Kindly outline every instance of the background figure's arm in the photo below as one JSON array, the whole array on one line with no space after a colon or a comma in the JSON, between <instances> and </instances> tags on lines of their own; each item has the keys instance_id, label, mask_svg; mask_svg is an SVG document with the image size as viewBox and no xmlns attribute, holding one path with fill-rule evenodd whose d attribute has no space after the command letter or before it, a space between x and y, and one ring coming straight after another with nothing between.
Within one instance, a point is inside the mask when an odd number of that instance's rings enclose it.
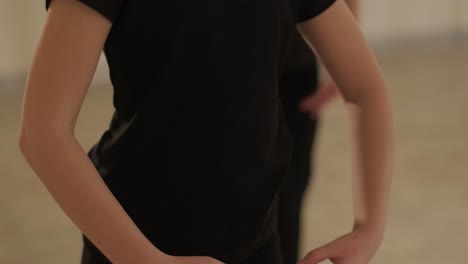
<instances>
[{"instance_id":1,"label":"background figure's arm","mask_svg":"<svg viewBox=\"0 0 468 264\"><path fill-rule=\"evenodd\" d=\"M382 74L375 58L367 44L358 24L351 13L342 0L339 0L326 11L316 18L300 24L298 28L308 43L313 47L336 82L351 114L356 147L356 164L357 172L354 176L354 231L321 248L311 252L306 259L308 263L316 263L323 259L336 260L338 264L345 259L351 263L367 263L379 246L383 235L387 216L391 178L391 171L393 156L393 135L392 118L386 86Z\"/></svg>"}]
</instances>

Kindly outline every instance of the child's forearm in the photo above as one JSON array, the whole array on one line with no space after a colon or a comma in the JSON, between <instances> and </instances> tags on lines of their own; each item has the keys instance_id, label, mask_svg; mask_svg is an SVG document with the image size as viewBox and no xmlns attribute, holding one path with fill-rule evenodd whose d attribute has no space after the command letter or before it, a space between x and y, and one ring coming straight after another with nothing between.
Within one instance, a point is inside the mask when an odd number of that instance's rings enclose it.
<instances>
[{"instance_id":1,"label":"child's forearm","mask_svg":"<svg viewBox=\"0 0 468 264\"><path fill-rule=\"evenodd\" d=\"M161 254L143 235L125 212L104 183L82 148L73 135L65 135L65 133L58 133L52 129L41 132L37 129L29 132L30 137L23 131L20 141L21 150L28 162L61 207L70 218L93 243L114 263L155 263L154 259Z\"/></svg>"},{"instance_id":2,"label":"child's forearm","mask_svg":"<svg viewBox=\"0 0 468 264\"><path fill-rule=\"evenodd\" d=\"M388 208L390 187L391 183L391 171L394 148L393 135L392 120L388 97L385 90L377 88L375 89L367 89L358 98L356 103L348 103L352 122L355 147L355 173L353 183L354 208L355 216L355 228L364 227L373 229L382 236L386 222Z\"/></svg>"}]
</instances>

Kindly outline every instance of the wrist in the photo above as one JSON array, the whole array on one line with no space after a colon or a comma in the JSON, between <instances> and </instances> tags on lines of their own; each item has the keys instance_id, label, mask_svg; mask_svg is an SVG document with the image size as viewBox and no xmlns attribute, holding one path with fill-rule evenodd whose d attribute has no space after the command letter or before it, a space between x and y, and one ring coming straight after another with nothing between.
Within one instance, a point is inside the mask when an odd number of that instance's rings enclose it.
<instances>
[{"instance_id":1,"label":"wrist","mask_svg":"<svg viewBox=\"0 0 468 264\"><path fill-rule=\"evenodd\" d=\"M147 257L140 258L140 262L135 262L133 263L150 264L154 264L173 263L169 261L170 256L159 251L157 251L152 254L145 256Z\"/></svg>"},{"instance_id":2,"label":"wrist","mask_svg":"<svg viewBox=\"0 0 468 264\"><path fill-rule=\"evenodd\" d=\"M368 233L371 237L372 235L373 239L380 242L383 238L385 231L385 221L367 221L359 219L355 219L353 226L353 231L362 231Z\"/></svg>"},{"instance_id":3,"label":"wrist","mask_svg":"<svg viewBox=\"0 0 468 264\"><path fill-rule=\"evenodd\" d=\"M148 264L171 263L167 260L169 260L170 256L161 251L157 248L151 244L146 247L142 247L140 251L137 256L136 256L132 262L132 263L147 264Z\"/></svg>"}]
</instances>

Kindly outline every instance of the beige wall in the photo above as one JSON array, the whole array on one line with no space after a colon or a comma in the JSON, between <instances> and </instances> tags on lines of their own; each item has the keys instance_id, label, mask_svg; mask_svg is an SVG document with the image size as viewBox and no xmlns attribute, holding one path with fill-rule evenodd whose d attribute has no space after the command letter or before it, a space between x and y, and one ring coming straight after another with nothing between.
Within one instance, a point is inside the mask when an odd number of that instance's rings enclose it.
<instances>
[{"instance_id":1,"label":"beige wall","mask_svg":"<svg viewBox=\"0 0 468 264\"><path fill-rule=\"evenodd\" d=\"M459 31L468 36L468 0L458 0L455 7Z\"/></svg>"},{"instance_id":2,"label":"beige wall","mask_svg":"<svg viewBox=\"0 0 468 264\"><path fill-rule=\"evenodd\" d=\"M383 43L428 36L439 36L448 35L454 32L464 32L468 35L468 0L363 0L362 21L364 31L370 41ZM46 13L44 9L44 0L0 0L0 80L4 79L21 78L27 70ZM99 80L106 79L105 63L101 63L97 75Z\"/></svg>"},{"instance_id":3,"label":"beige wall","mask_svg":"<svg viewBox=\"0 0 468 264\"><path fill-rule=\"evenodd\" d=\"M0 90L7 89L10 83L16 84L18 80L23 79L27 71L33 56L35 46L36 46L46 15L45 6L45 0L0 0ZM102 58L96 76L97 81L106 81L107 69L105 65L105 59Z\"/></svg>"},{"instance_id":4,"label":"beige wall","mask_svg":"<svg viewBox=\"0 0 468 264\"><path fill-rule=\"evenodd\" d=\"M468 32L468 26L467 22L468 12L468 0L396 0L363 0L362 20L363 28L370 40L380 42L410 39L414 39L419 37L436 36L446 36L457 31L463 31ZM462 20L466 22L462 27Z\"/></svg>"},{"instance_id":5,"label":"beige wall","mask_svg":"<svg viewBox=\"0 0 468 264\"><path fill-rule=\"evenodd\" d=\"M8 76L21 74L25 71L32 56L33 50L43 19L43 15L44 5L41 0L0 0L0 78Z\"/></svg>"}]
</instances>

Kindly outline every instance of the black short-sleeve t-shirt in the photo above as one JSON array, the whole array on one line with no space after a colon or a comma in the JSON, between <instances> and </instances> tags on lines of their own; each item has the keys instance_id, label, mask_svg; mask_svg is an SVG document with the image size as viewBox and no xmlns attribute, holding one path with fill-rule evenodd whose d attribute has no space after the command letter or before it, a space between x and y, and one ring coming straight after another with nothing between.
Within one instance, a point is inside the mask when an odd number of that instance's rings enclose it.
<instances>
[{"instance_id":1,"label":"black short-sleeve t-shirt","mask_svg":"<svg viewBox=\"0 0 468 264\"><path fill-rule=\"evenodd\" d=\"M228 263L240 263L262 245L274 229L276 195L287 172L290 156L290 144L278 92L278 81L281 77L290 48L296 24L315 17L333 4L334 0L249 0L161 1L135 0L78 0L101 14L113 23L104 47L114 91L113 102L115 109L109 128L88 154L105 182L130 216L150 241L166 253L176 255L210 255ZM105 257L85 238L96 259L105 263ZM46 0L47 8L52 0Z\"/></svg>"}]
</instances>

